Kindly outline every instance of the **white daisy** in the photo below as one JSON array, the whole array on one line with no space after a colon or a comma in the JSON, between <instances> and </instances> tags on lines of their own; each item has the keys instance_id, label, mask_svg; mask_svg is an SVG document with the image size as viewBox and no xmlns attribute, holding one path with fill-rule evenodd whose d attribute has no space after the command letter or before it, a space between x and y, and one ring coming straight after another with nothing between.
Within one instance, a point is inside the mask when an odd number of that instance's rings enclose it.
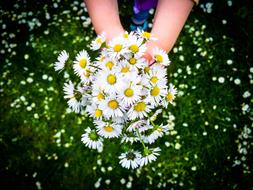
<instances>
[{"instance_id":1,"label":"white daisy","mask_svg":"<svg viewBox=\"0 0 253 190\"><path fill-rule=\"evenodd\" d=\"M138 58L142 57L145 52L147 48L146 49L146 44L143 43L143 38L137 38L137 36L133 36L132 34L132 36L128 38L128 43L127 41L128 45L127 43L128 48L132 54L134 54L136 58Z\"/></svg>"},{"instance_id":2,"label":"white daisy","mask_svg":"<svg viewBox=\"0 0 253 190\"><path fill-rule=\"evenodd\" d=\"M125 168L130 169L130 168L134 169L139 167L139 164L141 156L140 152L132 150L129 151L125 153L122 153L119 157L121 166Z\"/></svg>"},{"instance_id":3,"label":"white daisy","mask_svg":"<svg viewBox=\"0 0 253 190\"><path fill-rule=\"evenodd\" d=\"M101 33L103 34L97 36L96 39L91 42L91 46L90 49L93 50L97 50L101 48L101 47L105 41L106 40L105 33Z\"/></svg>"},{"instance_id":4,"label":"white daisy","mask_svg":"<svg viewBox=\"0 0 253 190\"><path fill-rule=\"evenodd\" d=\"M131 56L127 55L126 58L131 67L138 68L136 69L140 69L144 68L144 65L145 67L147 61L145 61L147 60L143 58L139 58L135 56Z\"/></svg>"},{"instance_id":5,"label":"white daisy","mask_svg":"<svg viewBox=\"0 0 253 190\"><path fill-rule=\"evenodd\" d=\"M59 55L57 59L57 62L54 63L54 67L55 71L57 71L61 72L63 69L65 65L65 63L69 57L69 55L64 49Z\"/></svg>"},{"instance_id":6,"label":"white daisy","mask_svg":"<svg viewBox=\"0 0 253 190\"><path fill-rule=\"evenodd\" d=\"M119 90L120 86L122 83L122 78L117 72L109 70L102 70L98 72L96 76L96 80L95 83L103 88L106 93L115 93Z\"/></svg>"},{"instance_id":7,"label":"white daisy","mask_svg":"<svg viewBox=\"0 0 253 190\"><path fill-rule=\"evenodd\" d=\"M110 58L106 57L107 58L104 58L100 61L96 62L96 65L103 70L113 70L111 69L115 68L116 64L117 63L115 59Z\"/></svg>"},{"instance_id":8,"label":"white daisy","mask_svg":"<svg viewBox=\"0 0 253 190\"><path fill-rule=\"evenodd\" d=\"M147 40L151 40L153 41L158 40L149 32L146 31L140 30L138 27L136 32L137 34L138 35L144 39Z\"/></svg>"},{"instance_id":9,"label":"white daisy","mask_svg":"<svg viewBox=\"0 0 253 190\"><path fill-rule=\"evenodd\" d=\"M153 54L153 58L156 62L157 63L162 64L160 65L168 66L170 63L170 61L167 54L164 50L160 49L157 47L155 49L154 47Z\"/></svg>"},{"instance_id":10,"label":"white daisy","mask_svg":"<svg viewBox=\"0 0 253 190\"><path fill-rule=\"evenodd\" d=\"M74 112L79 113L82 109L82 107L86 104L87 100L87 97L83 95L81 88L80 88L76 90L73 83L70 80L69 83L65 83L63 88L65 96L63 97L66 99L68 99L68 102L67 102L69 106Z\"/></svg>"},{"instance_id":11,"label":"white daisy","mask_svg":"<svg viewBox=\"0 0 253 190\"><path fill-rule=\"evenodd\" d=\"M151 106L149 105L148 104L145 100L141 100L137 102L133 105L131 107L127 114L128 114L128 117L132 120L137 119L135 118L139 118L141 119L147 116L147 112L148 114L151 110Z\"/></svg>"},{"instance_id":12,"label":"white daisy","mask_svg":"<svg viewBox=\"0 0 253 190\"><path fill-rule=\"evenodd\" d=\"M81 140L85 145L86 146L91 149L96 149L98 150L102 148L103 146L103 139L100 137L99 136L95 130L91 130L89 127L84 131L87 132L83 134Z\"/></svg>"},{"instance_id":13,"label":"white daisy","mask_svg":"<svg viewBox=\"0 0 253 190\"><path fill-rule=\"evenodd\" d=\"M104 100L105 100L106 95L101 87L97 85L93 85L92 88L92 98L93 96L92 100L93 102L98 103Z\"/></svg>"},{"instance_id":14,"label":"white daisy","mask_svg":"<svg viewBox=\"0 0 253 190\"><path fill-rule=\"evenodd\" d=\"M132 82L124 82L120 88L118 95L119 99L122 100L123 105L126 105L123 107L127 107L133 104L137 101L141 99L141 94L142 86L136 84Z\"/></svg>"},{"instance_id":15,"label":"white daisy","mask_svg":"<svg viewBox=\"0 0 253 190\"><path fill-rule=\"evenodd\" d=\"M73 66L75 74L79 75L77 76L82 76L85 71L89 68L90 62L90 58L87 52L88 51L83 50L81 51L80 51L76 57L76 61L75 59L74 64Z\"/></svg>"},{"instance_id":16,"label":"white daisy","mask_svg":"<svg viewBox=\"0 0 253 190\"><path fill-rule=\"evenodd\" d=\"M144 155L141 159L140 161L140 165L141 167L156 160L158 158L156 157L160 155L159 151L160 153L161 149L158 147L156 148L150 148L152 149L145 148L144 151Z\"/></svg>"},{"instance_id":17,"label":"white daisy","mask_svg":"<svg viewBox=\"0 0 253 190\"><path fill-rule=\"evenodd\" d=\"M93 102L93 103L92 105L88 105L86 108L86 111L89 115L98 120L102 119L103 115L103 111L97 107L99 106Z\"/></svg>"},{"instance_id":18,"label":"white daisy","mask_svg":"<svg viewBox=\"0 0 253 190\"><path fill-rule=\"evenodd\" d=\"M95 121L94 123L97 125L96 128L99 135L105 138L110 138L119 137L121 135L122 127L123 126L113 123L112 123L101 121Z\"/></svg>"},{"instance_id":19,"label":"white daisy","mask_svg":"<svg viewBox=\"0 0 253 190\"><path fill-rule=\"evenodd\" d=\"M141 119L143 120L139 120L131 124L127 129L128 132L132 132L137 130L137 128L139 132L143 132L152 128L152 127L147 120Z\"/></svg>"},{"instance_id":20,"label":"white daisy","mask_svg":"<svg viewBox=\"0 0 253 190\"><path fill-rule=\"evenodd\" d=\"M149 93L146 99L150 104L154 106L158 106L165 96L166 96L167 92L167 88L166 84L159 83L159 84L149 87Z\"/></svg>"},{"instance_id":21,"label":"white daisy","mask_svg":"<svg viewBox=\"0 0 253 190\"><path fill-rule=\"evenodd\" d=\"M130 73L139 71L135 68L137 67L132 67L129 63L129 62L124 59L124 60L119 61L117 67L117 72L124 76L129 74Z\"/></svg>"},{"instance_id":22,"label":"white daisy","mask_svg":"<svg viewBox=\"0 0 253 190\"><path fill-rule=\"evenodd\" d=\"M109 97L108 97L99 104L100 109L104 112L103 113L106 118L115 117L122 117L123 115L122 107L120 101L115 97L117 96L113 95Z\"/></svg>"},{"instance_id":23,"label":"white daisy","mask_svg":"<svg viewBox=\"0 0 253 190\"><path fill-rule=\"evenodd\" d=\"M104 55L105 53L107 57L108 56L112 58L117 58L117 59L124 55L125 54L129 52L130 52L126 47L126 45L124 39L120 37L118 37L113 39L109 42L108 47L108 49L104 52L103 53Z\"/></svg>"},{"instance_id":24,"label":"white daisy","mask_svg":"<svg viewBox=\"0 0 253 190\"><path fill-rule=\"evenodd\" d=\"M177 90L174 85L170 84L170 86L168 92L165 97L165 98L162 103L162 104L166 109L168 105L168 103L171 103L172 104L174 100L177 93Z\"/></svg>"},{"instance_id":25,"label":"white daisy","mask_svg":"<svg viewBox=\"0 0 253 190\"><path fill-rule=\"evenodd\" d=\"M142 136L144 143L148 143L150 144L154 143L157 139L163 136L169 129L167 125L163 126L165 125L161 125L158 127L153 131L152 132L152 133L146 136Z\"/></svg>"},{"instance_id":26,"label":"white daisy","mask_svg":"<svg viewBox=\"0 0 253 190\"><path fill-rule=\"evenodd\" d=\"M160 65L154 64L156 65L152 65L147 73L144 74L144 77L143 84L147 85L152 84L150 85L155 85L160 83L165 84L167 84L167 71L165 67Z\"/></svg>"},{"instance_id":27,"label":"white daisy","mask_svg":"<svg viewBox=\"0 0 253 190\"><path fill-rule=\"evenodd\" d=\"M81 76L80 76L82 83L87 84L88 84L94 80L94 73L96 73L97 69L93 67L90 67L84 70L83 71Z\"/></svg>"}]
</instances>

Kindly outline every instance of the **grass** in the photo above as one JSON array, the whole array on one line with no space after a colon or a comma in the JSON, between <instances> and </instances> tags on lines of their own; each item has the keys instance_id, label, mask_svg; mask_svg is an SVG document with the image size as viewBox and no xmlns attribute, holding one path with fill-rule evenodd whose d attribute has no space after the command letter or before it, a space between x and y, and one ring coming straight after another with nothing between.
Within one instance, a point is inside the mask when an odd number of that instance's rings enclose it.
<instances>
[{"instance_id":1,"label":"grass","mask_svg":"<svg viewBox=\"0 0 253 190\"><path fill-rule=\"evenodd\" d=\"M59 75L53 70L53 65L59 52L64 49L69 52L71 61L79 50L85 49L95 35L81 1L58 0L53 2L45 1L17 1L0 3L1 42L0 71L0 154L0 183L2 187L25 189L93 189L100 184L100 189L125 189L129 187L136 189L249 189L253 188L252 179L252 112L252 58L250 51L252 44L252 11L250 7L250 1L240 2L232 2L232 6L228 6L230 1L224 1L214 2L211 13L204 12L207 1L203 1L191 14L173 50L169 55L172 63L168 71L170 80L175 84L179 91L175 106L170 106L163 115L159 118L161 122L168 121L174 126L170 134L159 140L157 144L161 147L162 151L161 155L156 162L137 170L127 170L120 167L118 157L120 151L117 142L108 142L103 152L98 153L85 147L80 140L81 135L86 127L92 125L92 121L85 116L71 113L67 110L67 105L63 97L62 87L67 75L63 73ZM126 3L120 8L122 23L128 27L131 7ZM249 92L249 97L244 93ZM74 77L70 72L70 78Z\"/></svg>"}]
</instances>

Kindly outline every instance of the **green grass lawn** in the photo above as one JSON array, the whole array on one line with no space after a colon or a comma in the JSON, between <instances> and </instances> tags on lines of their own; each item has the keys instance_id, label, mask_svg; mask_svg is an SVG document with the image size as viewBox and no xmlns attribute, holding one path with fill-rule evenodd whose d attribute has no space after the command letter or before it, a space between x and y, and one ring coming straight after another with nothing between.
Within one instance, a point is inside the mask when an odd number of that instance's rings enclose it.
<instances>
[{"instance_id":1,"label":"green grass lawn","mask_svg":"<svg viewBox=\"0 0 253 190\"><path fill-rule=\"evenodd\" d=\"M162 137L157 143L162 149L161 155L155 162L136 170L128 170L120 167L118 156L121 152L117 141L107 141L102 154L89 149L82 144L81 137L86 127L93 125L92 120L81 114L76 114L70 111L63 97L63 82L75 76L68 70L59 74L54 71L53 65L57 58L59 52L65 49L70 55L72 61L79 50L86 49L95 35L83 1L56 0L50 1L0 1L0 28L1 34L0 57L0 183L1 189L134 189L253 189L253 156L252 125L253 115L252 106L253 64L251 51L253 39L253 12L250 1L238 2L229 0L215 1L201 1L199 6L194 8L174 48L169 54L172 63L168 70L169 82L174 83L179 92L174 105L170 105L159 118L160 122L169 122L173 128L169 135ZM129 27L131 4L125 0L119 2L122 22L125 27Z\"/></svg>"}]
</instances>

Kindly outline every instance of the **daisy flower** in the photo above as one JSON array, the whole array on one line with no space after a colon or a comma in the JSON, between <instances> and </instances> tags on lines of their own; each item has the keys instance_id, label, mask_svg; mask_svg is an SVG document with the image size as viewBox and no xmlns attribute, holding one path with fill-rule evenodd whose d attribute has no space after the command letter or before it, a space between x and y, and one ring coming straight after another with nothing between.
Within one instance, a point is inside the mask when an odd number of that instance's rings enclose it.
<instances>
[{"instance_id":1,"label":"daisy flower","mask_svg":"<svg viewBox=\"0 0 253 190\"><path fill-rule=\"evenodd\" d=\"M116 65L116 60L114 59L108 58L104 58L104 59L96 63L97 66L103 70L112 70Z\"/></svg>"},{"instance_id":2,"label":"daisy flower","mask_svg":"<svg viewBox=\"0 0 253 190\"><path fill-rule=\"evenodd\" d=\"M165 125L160 125L159 127L155 129L152 133L146 136L141 137L143 138L144 143L148 143L150 144L154 143L157 139L163 136L168 130L169 129L167 125L163 126Z\"/></svg>"},{"instance_id":3,"label":"daisy flower","mask_svg":"<svg viewBox=\"0 0 253 190\"><path fill-rule=\"evenodd\" d=\"M103 87L104 91L107 93L116 93L119 89L120 85L122 85L122 78L117 72L109 70L101 70L101 71L97 73L96 78L96 84Z\"/></svg>"},{"instance_id":4,"label":"daisy flower","mask_svg":"<svg viewBox=\"0 0 253 190\"><path fill-rule=\"evenodd\" d=\"M103 111L97 107L99 106L93 102L93 103L92 105L88 105L86 108L86 111L89 115L98 120L101 119L102 119L103 113Z\"/></svg>"},{"instance_id":5,"label":"daisy flower","mask_svg":"<svg viewBox=\"0 0 253 190\"><path fill-rule=\"evenodd\" d=\"M57 71L61 72L63 69L65 65L65 63L69 57L69 55L64 49L59 55L57 59L57 62L55 62L54 67L55 71Z\"/></svg>"},{"instance_id":6,"label":"daisy flower","mask_svg":"<svg viewBox=\"0 0 253 190\"><path fill-rule=\"evenodd\" d=\"M167 87L165 83L162 83L149 87L149 93L146 99L147 102L151 102L149 103L154 106L158 106L163 99L164 96L165 98L167 91L166 89Z\"/></svg>"},{"instance_id":7,"label":"daisy flower","mask_svg":"<svg viewBox=\"0 0 253 190\"><path fill-rule=\"evenodd\" d=\"M65 83L63 88L65 96L63 97L66 99L68 99L68 102L67 102L69 106L74 112L79 113L82 109L82 107L86 104L87 100L87 97L83 95L81 88L80 88L76 90L73 83L70 80L69 83Z\"/></svg>"},{"instance_id":8,"label":"daisy flower","mask_svg":"<svg viewBox=\"0 0 253 190\"><path fill-rule=\"evenodd\" d=\"M105 33L101 33L103 34L97 36L96 39L91 42L91 46L90 49L95 51L96 50L100 49L102 45L105 41L106 40Z\"/></svg>"},{"instance_id":9,"label":"daisy flower","mask_svg":"<svg viewBox=\"0 0 253 190\"><path fill-rule=\"evenodd\" d=\"M121 84L123 85L120 88L118 95L119 99L122 100L123 106L124 104L126 108L127 107L133 104L137 101L141 99L141 92L142 86L136 84L132 82L126 82Z\"/></svg>"},{"instance_id":10,"label":"daisy flower","mask_svg":"<svg viewBox=\"0 0 253 190\"><path fill-rule=\"evenodd\" d=\"M145 53L146 49L146 44L143 43L143 38L137 38L137 36L133 36L133 34L130 38L129 36L128 42L127 44L128 48L132 54L134 54L136 58L140 58Z\"/></svg>"},{"instance_id":11,"label":"daisy flower","mask_svg":"<svg viewBox=\"0 0 253 190\"><path fill-rule=\"evenodd\" d=\"M112 123L101 121L95 121L97 131L99 135L105 138L110 138L119 137L121 133L122 129L122 126L114 123Z\"/></svg>"},{"instance_id":12,"label":"daisy flower","mask_svg":"<svg viewBox=\"0 0 253 190\"><path fill-rule=\"evenodd\" d=\"M148 72L145 75L144 73L145 77L143 81L143 82L145 85L152 84L150 85L155 85L159 83L165 84L167 83L167 79L166 74L167 76L167 72L166 68L160 65L152 65Z\"/></svg>"},{"instance_id":13,"label":"daisy flower","mask_svg":"<svg viewBox=\"0 0 253 190\"><path fill-rule=\"evenodd\" d=\"M90 58L87 52L88 51L83 50L81 51L80 51L76 57L76 61L75 59L74 64L73 66L75 74L79 75L77 76L82 76L85 71L89 68L90 60Z\"/></svg>"},{"instance_id":14,"label":"daisy flower","mask_svg":"<svg viewBox=\"0 0 253 190\"><path fill-rule=\"evenodd\" d=\"M138 36L139 36L146 40L151 40L153 41L158 40L153 36L152 36L150 32L145 31L141 30L138 28L137 27L137 31L136 31Z\"/></svg>"},{"instance_id":15,"label":"daisy flower","mask_svg":"<svg viewBox=\"0 0 253 190\"><path fill-rule=\"evenodd\" d=\"M122 60L118 62L117 68L117 72L121 74L122 75L126 75L133 72L137 72L137 69L132 67L131 66L128 61L124 60Z\"/></svg>"},{"instance_id":16,"label":"daisy flower","mask_svg":"<svg viewBox=\"0 0 253 190\"><path fill-rule=\"evenodd\" d=\"M138 128L139 132L143 132L152 128L152 127L147 120L141 119L143 120L139 120L131 124L127 129L128 132L133 132L137 130Z\"/></svg>"},{"instance_id":17,"label":"daisy flower","mask_svg":"<svg viewBox=\"0 0 253 190\"><path fill-rule=\"evenodd\" d=\"M130 169L130 168L134 169L139 167L139 164L141 156L140 152L132 150L129 151L125 153L122 153L119 157L121 166L125 168Z\"/></svg>"},{"instance_id":18,"label":"daisy flower","mask_svg":"<svg viewBox=\"0 0 253 190\"><path fill-rule=\"evenodd\" d=\"M164 50L160 49L157 47L155 49L154 47L153 54L153 58L156 62L157 63L162 64L160 65L168 66L170 63L170 61L167 54Z\"/></svg>"},{"instance_id":19,"label":"daisy flower","mask_svg":"<svg viewBox=\"0 0 253 190\"><path fill-rule=\"evenodd\" d=\"M140 69L144 68L144 65L145 67L147 61L145 61L147 60L143 58L139 58L135 56L128 56L130 55L126 56L126 58L131 67L138 68L136 69Z\"/></svg>"},{"instance_id":20,"label":"daisy flower","mask_svg":"<svg viewBox=\"0 0 253 190\"><path fill-rule=\"evenodd\" d=\"M94 80L94 76L93 73L95 73L97 71L96 68L92 67L90 67L84 70L83 71L81 77L80 75L81 81L82 83L87 84L88 84Z\"/></svg>"},{"instance_id":21,"label":"daisy flower","mask_svg":"<svg viewBox=\"0 0 253 190\"><path fill-rule=\"evenodd\" d=\"M81 140L85 145L86 146L91 149L96 149L98 150L102 148L103 146L103 139L100 137L99 136L95 130L91 130L89 127L84 131L87 132L83 134Z\"/></svg>"},{"instance_id":22,"label":"daisy flower","mask_svg":"<svg viewBox=\"0 0 253 190\"><path fill-rule=\"evenodd\" d=\"M156 148L150 148L152 149L145 148L144 151L144 155L140 160L140 165L141 167L156 160L158 158L156 157L160 155L159 151L160 153L161 149L158 147Z\"/></svg>"},{"instance_id":23,"label":"daisy flower","mask_svg":"<svg viewBox=\"0 0 253 190\"><path fill-rule=\"evenodd\" d=\"M115 38L110 41L108 45L109 46L107 50L108 51L103 52L104 55L105 53L111 58L117 58L117 59L124 55L125 54L129 52L129 51L126 47L126 45L124 41L121 37L117 37L119 38Z\"/></svg>"},{"instance_id":24,"label":"daisy flower","mask_svg":"<svg viewBox=\"0 0 253 190\"><path fill-rule=\"evenodd\" d=\"M162 104L166 109L168 105L168 103L171 103L172 104L174 100L177 93L177 90L174 85L170 84L170 86L168 92L165 97L165 98L162 103Z\"/></svg>"},{"instance_id":25,"label":"daisy flower","mask_svg":"<svg viewBox=\"0 0 253 190\"><path fill-rule=\"evenodd\" d=\"M137 119L135 118L139 118L141 119L147 116L147 113L151 111L151 106L147 104L148 103L144 100L141 100L139 101L133 105L131 107L127 114L128 114L128 117L132 120Z\"/></svg>"},{"instance_id":26,"label":"daisy flower","mask_svg":"<svg viewBox=\"0 0 253 190\"><path fill-rule=\"evenodd\" d=\"M106 118L115 117L122 117L123 115L121 104L119 100L117 99L115 95L111 95L113 96L108 97L103 101L99 104L100 109L102 110L104 115Z\"/></svg>"},{"instance_id":27,"label":"daisy flower","mask_svg":"<svg viewBox=\"0 0 253 190\"><path fill-rule=\"evenodd\" d=\"M92 101L98 103L104 100L105 100L106 94L104 93L102 88L97 85L93 85L92 90Z\"/></svg>"}]
</instances>

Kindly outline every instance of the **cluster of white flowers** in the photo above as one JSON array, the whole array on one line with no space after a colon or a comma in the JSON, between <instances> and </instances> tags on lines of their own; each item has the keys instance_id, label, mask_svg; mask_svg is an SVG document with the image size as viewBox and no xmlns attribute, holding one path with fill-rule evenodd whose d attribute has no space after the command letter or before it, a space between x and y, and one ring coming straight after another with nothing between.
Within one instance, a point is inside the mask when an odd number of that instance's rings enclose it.
<instances>
[{"instance_id":1,"label":"cluster of white flowers","mask_svg":"<svg viewBox=\"0 0 253 190\"><path fill-rule=\"evenodd\" d=\"M83 135L81 141L88 147L102 152L103 146L103 138L120 138L122 144L126 144L130 145L128 151L121 154L119 157L122 167L129 168L135 168L143 166L155 160L161 150L159 147L153 148L148 148L145 144L152 144L159 138L168 132L170 126L162 124L155 124L155 120L162 111L162 108L167 108L169 103L173 103L177 90L172 84L168 84L166 67L170 62L166 52L158 48L153 49L153 58L154 62L150 64L143 56L146 50L146 42L150 40L154 40L150 33L138 30L130 33L126 32L113 39L106 46L105 41L106 39L105 34L98 35L96 39L92 42L90 47L93 52L99 50L99 54L93 62L86 50L80 51L76 57L73 66L74 73L79 77L80 81L77 85L69 80L64 86L65 99L67 99L69 107L76 113L84 111L93 118L95 127L88 127ZM62 51L59 56L54 66L55 70L60 71L64 68L65 63L69 57L66 51ZM132 146L134 143L143 146L143 154L137 150L133 150Z\"/></svg>"}]
</instances>

